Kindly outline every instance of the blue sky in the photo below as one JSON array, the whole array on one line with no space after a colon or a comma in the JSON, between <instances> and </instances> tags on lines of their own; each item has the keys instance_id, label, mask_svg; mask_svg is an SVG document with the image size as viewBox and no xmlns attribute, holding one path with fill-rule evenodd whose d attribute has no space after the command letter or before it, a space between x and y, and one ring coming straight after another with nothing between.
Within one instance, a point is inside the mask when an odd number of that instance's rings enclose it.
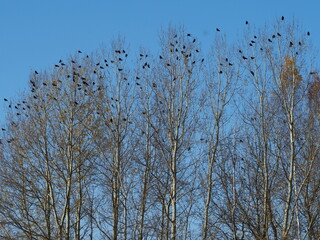
<instances>
[{"instance_id":1,"label":"blue sky","mask_svg":"<svg viewBox=\"0 0 320 240\"><path fill-rule=\"evenodd\" d=\"M169 24L176 25L184 25L187 30L198 37L203 46L209 45L210 41L214 35L216 26L233 38L243 29L246 20L258 27L262 27L265 23L283 15L288 19L294 18L302 22L303 26L312 33L312 39L315 44L320 42L319 14L320 2L316 0L299 1L295 0L192 0L112 0L17 0L0 0L0 123L3 123L6 108L2 98L15 99L19 93L25 90L28 84L29 75L32 70L43 70L52 66L58 61L65 58L79 49L87 53L93 51L103 44L108 45L110 41L120 34L124 36L132 51L137 50L141 46L151 49L157 49L161 28L166 28Z\"/></svg>"}]
</instances>

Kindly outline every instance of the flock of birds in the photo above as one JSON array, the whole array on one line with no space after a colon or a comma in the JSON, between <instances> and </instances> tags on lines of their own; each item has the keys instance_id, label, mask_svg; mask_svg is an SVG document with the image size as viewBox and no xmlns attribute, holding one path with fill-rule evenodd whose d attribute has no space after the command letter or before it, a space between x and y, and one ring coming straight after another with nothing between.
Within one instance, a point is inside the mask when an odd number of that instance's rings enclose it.
<instances>
[{"instance_id":1,"label":"flock of birds","mask_svg":"<svg viewBox=\"0 0 320 240\"><path fill-rule=\"evenodd\" d=\"M72 80L77 86L77 90L83 90L85 95L88 95L88 87L96 85L95 89L93 92L99 91L103 89L103 85L97 85L94 80L90 77L80 73L82 66L77 64L76 60L71 60L72 67L72 71L66 75L66 78L72 78ZM173 42L169 42L170 53L175 54L175 59L178 61L182 59L190 65L187 73L192 74L192 67L196 62L196 58L192 58L193 54L199 53L199 49L194 49L192 53L185 44L181 46L177 39L178 35L176 33L173 37ZM121 64L128 55L125 50L115 50L115 55L113 60L109 60L105 59L101 62L95 63L95 68L92 72L99 77L101 77L101 72L111 64L116 64L116 71L123 73L123 68ZM17 103L14 107L11 103L7 107L17 109L16 115L20 117L21 113L18 110L24 111L31 108L27 101L23 100L21 103ZM36 77L39 73L38 71L34 71L35 79L30 80L31 88L31 92L34 93L33 98L38 99L37 91L41 90L35 81ZM147 54L139 53L140 60L146 61L142 65L143 70L151 67L147 60L148 56ZM45 86L52 85L52 87L60 89L59 84L63 82L59 80L54 80L50 83L43 81L41 85ZM165 67L171 67L173 63L164 56L159 55L159 58L163 63ZM271 44L276 37L282 37L281 33L277 32L267 39ZM240 53L243 60L252 60L256 58L253 56L249 57L244 55L242 50L240 49L237 51ZM66 65L61 59L59 63L54 65L54 67L61 70ZM257 36L253 36L253 40L248 43L251 48L257 41ZM136 75L135 84L142 89L140 82L139 84L140 77ZM189 32L186 37L191 38L190 43L194 44L196 41ZM229 58L225 58L225 62L230 66L234 66L229 60ZM289 47L293 47L295 42L291 41L289 43ZM151 87L155 88L158 86L153 82ZM122 74L123 80L128 80L125 76L125 74ZM251 70L250 72L253 77L256 74ZM10 143L15 139L8 139L7 142ZM74 101L74 105L78 105L79 101ZM116 98L111 97L111 100L118 101ZM4 101L9 103L8 99L4 97ZM222 31L218 28L216 28L217 33ZM245 21L245 25L249 25L249 21ZM78 54L82 54L82 50L78 50ZM199 62L204 63L204 57ZM5 127L0 129L5 133ZM223 70L219 70L218 73L222 74ZM284 16L282 16L280 20L284 21ZM298 45L301 46L302 44L299 40ZM52 98L57 101L58 99L53 96ZM307 32L307 36L310 36L310 32ZM310 72L310 74L316 74L316 72ZM90 58L87 54L85 58ZM171 80L176 80L176 76ZM2 140L0 138L0 144L2 144ZM262 46L259 50L263 51ZM128 119L124 118L122 119L125 121ZM109 122L113 122L111 118ZM96 113L99 114L98 110Z\"/></svg>"}]
</instances>

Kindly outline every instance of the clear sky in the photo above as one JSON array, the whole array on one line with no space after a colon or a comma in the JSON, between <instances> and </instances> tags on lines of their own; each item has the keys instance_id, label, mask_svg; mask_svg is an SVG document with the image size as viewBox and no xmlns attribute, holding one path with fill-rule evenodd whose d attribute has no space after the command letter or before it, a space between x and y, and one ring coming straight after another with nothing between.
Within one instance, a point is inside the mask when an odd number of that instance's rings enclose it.
<instances>
[{"instance_id":1,"label":"clear sky","mask_svg":"<svg viewBox=\"0 0 320 240\"><path fill-rule=\"evenodd\" d=\"M3 98L13 99L28 86L29 73L33 70L44 70L79 49L87 53L93 51L103 44L107 45L110 41L120 34L126 37L132 51L136 50L143 46L151 50L158 47L160 28L167 28L168 24L177 25L184 25L187 30L199 38L203 45L209 44L214 35L216 26L227 34L235 37L243 28L246 20L258 27L262 27L265 23L283 15L287 19L295 18L300 21L307 30L311 32L312 40L316 46L320 41L320 0L189 0L36 0L0 0L0 126L3 122L5 107Z\"/></svg>"}]
</instances>

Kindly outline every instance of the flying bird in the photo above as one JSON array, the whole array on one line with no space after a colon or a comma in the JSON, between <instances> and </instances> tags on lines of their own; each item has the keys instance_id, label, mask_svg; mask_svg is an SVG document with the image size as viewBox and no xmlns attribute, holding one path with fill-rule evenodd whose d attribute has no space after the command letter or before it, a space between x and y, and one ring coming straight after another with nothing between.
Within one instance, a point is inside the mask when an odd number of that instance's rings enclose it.
<instances>
[{"instance_id":1,"label":"flying bird","mask_svg":"<svg viewBox=\"0 0 320 240\"><path fill-rule=\"evenodd\" d=\"M36 72L35 70L35 74L38 74L37 70Z\"/></svg>"},{"instance_id":2,"label":"flying bird","mask_svg":"<svg viewBox=\"0 0 320 240\"><path fill-rule=\"evenodd\" d=\"M4 98L4 101L8 101L8 99Z\"/></svg>"},{"instance_id":3,"label":"flying bird","mask_svg":"<svg viewBox=\"0 0 320 240\"><path fill-rule=\"evenodd\" d=\"M82 51L80 50L78 50L78 53L82 53Z\"/></svg>"},{"instance_id":4,"label":"flying bird","mask_svg":"<svg viewBox=\"0 0 320 240\"><path fill-rule=\"evenodd\" d=\"M215 29L217 30L215 31L220 32L220 29L218 28Z\"/></svg>"},{"instance_id":5,"label":"flying bird","mask_svg":"<svg viewBox=\"0 0 320 240\"><path fill-rule=\"evenodd\" d=\"M253 75L251 76L255 76L254 72L252 71L249 72Z\"/></svg>"},{"instance_id":6,"label":"flying bird","mask_svg":"<svg viewBox=\"0 0 320 240\"><path fill-rule=\"evenodd\" d=\"M269 38L268 41L271 42L273 41Z\"/></svg>"}]
</instances>

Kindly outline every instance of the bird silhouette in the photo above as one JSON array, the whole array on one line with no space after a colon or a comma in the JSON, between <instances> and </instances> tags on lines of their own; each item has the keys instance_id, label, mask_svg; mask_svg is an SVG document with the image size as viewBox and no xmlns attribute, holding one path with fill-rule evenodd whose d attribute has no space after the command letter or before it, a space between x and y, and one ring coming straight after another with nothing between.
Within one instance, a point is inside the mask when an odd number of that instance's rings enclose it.
<instances>
[{"instance_id":1,"label":"bird silhouette","mask_svg":"<svg viewBox=\"0 0 320 240\"><path fill-rule=\"evenodd\" d=\"M242 54L242 51L241 50L237 51Z\"/></svg>"},{"instance_id":2,"label":"bird silhouette","mask_svg":"<svg viewBox=\"0 0 320 240\"><path fill-rule=\"evenodd\" d=\"M80 50L78 50L78 53L82 53L82 51Z\"/></svg>"},{"instance_id":3,"label":"bird silhouette","mask_svg":"<svg viewBox=\"0 0 320 240\"><path fill-rule=\"evenodd\" d=\"M220 32L220 29L218 28L215 29L217 30L215 31Z\"/></svg>"},{"instance_id":4,"label":"bird silhouette","mask_svg":"<svg viewBox=\"0 0 320 240\"><path fill-rule=\"evenodd\" d=\"M273 42L272 41L269 37L268 40L269 42Z\"/></svg>"},{"instance_id":5,"label":"bird silhouette","mask_svg":"<svg viewBox=\"0 0 320 240\"><path fill-rule=\"evenodd\" d=\"M308 30L307 35L308 36L310 36L310 32Z\"/></svg>"},{"instance_id":6,"label":"bird silhouette","mask_svg":"<svg viewBox=\"0 0 320 240\"><path fill-rule=\"evenodd\" d=\"M8 99L4 98L4 101L8 101Z\"/></svg>"},{"instance_id":7,"label":"bird silhouette","mask_svg":"<svg viewBox=\"0 0 320 240\"><path fill-rule=\"evenodd\" d=\"M246 21L245 24L248 24L248 21Z\"/></svg>"},{"instance_id":8,"label":"bird silhouette","mask_svg":"<svg viewBox=\"0 0 320 240\"><path fill-rule=\"evenodd\" d=\"M162 59L164 58L160 55L159 58Z\"/></svg>"},{"instance_id":9,"label":"bird silhouette","mask_svg":"<svg viewBox=\"0 0 320 240\"><path fill-rule=\"evenodd\" d=\"M245 60L247 60L247 57L243 56L242 58Z\"/></svg>"},{"instance_id":10,"label":"bird silhouette","mask_svg":"<svg viewBox=\"0 0 320 240\"><path fill-rule=\"evenodd\" d=\"M282 16L281 18L282 22L284 20L284 16Z\"/></svg>"},{"instance_id":11,"label":"bird silhouette","mask_svg":"<svg viewBox=\"0 0 320 240\"><path fill-rule=\"evenodd\" d=\"M289 47L292 47L293 46L293 42L290 41Z\"/></svg>"},{"instance_id":12,"label":"bird silhouette","mask_svg":"<svg viewBox=\"0 0 320 240\"><path fill-rule=\"evenodd\" d=\"M37 70L36 72L35 70L35 74L38 74Z\"/></svg>"},{"instance_id":13,"label":"bird silhouette","mask_svg":"<svg viewBox=\"0 0 320 240\"><path fill-rule=\"evenodd\" d=\"M251 76L255 76L254 72L252 71L249 72L253 75Z\"/></svg>"},{"instance_id":14,"label":"bird silhouette","mask_svg":"<svg viewBox=\"0 0 320 240\"><path fill-rule=\"evenodd\" d=\"M281 34L279 33L276 34L280 37L281 37Z\"/></svg>"}]
</instances>

